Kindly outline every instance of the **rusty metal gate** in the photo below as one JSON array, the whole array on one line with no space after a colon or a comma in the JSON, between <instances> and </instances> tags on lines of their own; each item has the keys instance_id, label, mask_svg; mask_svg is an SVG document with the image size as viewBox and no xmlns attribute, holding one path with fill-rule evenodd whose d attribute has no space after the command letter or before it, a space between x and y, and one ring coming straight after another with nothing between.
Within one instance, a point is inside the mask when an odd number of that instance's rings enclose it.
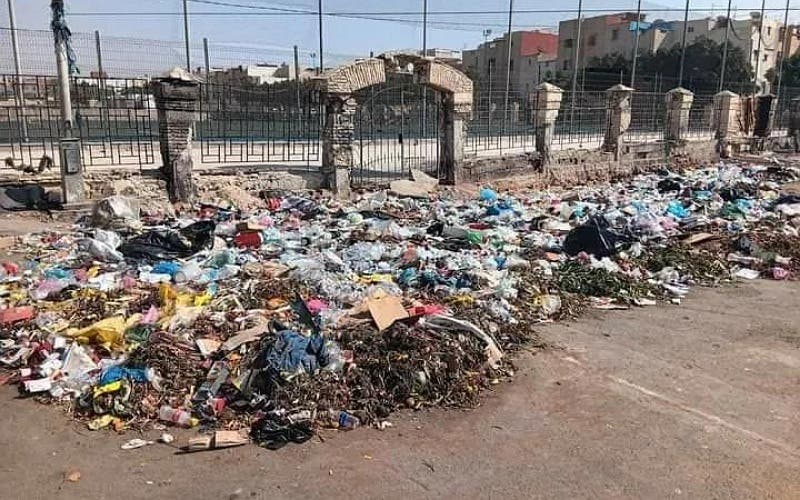
<instances>
[{"instance_id":1,"label":"rusty metal gate","mask_svg":"<svg viewBox=\"0 0 800 500\"><path fill-rule=\"evenodd\" d=\"M352 183L357 186L384 184L397 179L408 178L412 169L420 170L438 179L441 150L440 123L442 119L441 95L437 92L413 82L410 75L396 75L384 84L370 87L357 92L354 96L358 105L354 120L354 166L351 177Z\"/></svg>"}]
</instances>

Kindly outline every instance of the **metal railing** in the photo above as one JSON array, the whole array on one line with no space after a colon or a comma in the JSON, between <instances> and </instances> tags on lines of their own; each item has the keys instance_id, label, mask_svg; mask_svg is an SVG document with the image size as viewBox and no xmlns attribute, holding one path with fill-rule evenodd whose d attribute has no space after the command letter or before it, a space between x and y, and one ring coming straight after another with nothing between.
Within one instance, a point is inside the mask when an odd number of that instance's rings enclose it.
<instances>
[{"instance_id":1,"label":"metal railing","mask_svg":"<svg viewBox=\"0 0 800 500\"><path fill-rule=\"evenodd\" d=\"M283 84L238 86L222 84L201 84L200 95L199 119L195 124L195 132L200 145L200 159L202 163L223 164L293 164L307 167L320 160L321 121L322 116L318 91L292 82Z\"/></svg>"},{"instance_id":2,"label":"metal railing","mask_svg":"<svg viewBox=\"0 0 800 500\"><path fill-rule=\"evenodd\" d=\"M74 117L72 135L81 139L83 164L87 166L109 166L128 165L141 167L155 163L158 140L157 114L148 81L141 79L120 79L75 77L71 79L71 91ZM4 160L3 167L26 168L37 168L49 158L54 166L59 164L58 141L66 135L60 113L60 100L55 76L25 75L18 79L11 75L0 75L0 155Z\"/></svg>"}]
</instances>

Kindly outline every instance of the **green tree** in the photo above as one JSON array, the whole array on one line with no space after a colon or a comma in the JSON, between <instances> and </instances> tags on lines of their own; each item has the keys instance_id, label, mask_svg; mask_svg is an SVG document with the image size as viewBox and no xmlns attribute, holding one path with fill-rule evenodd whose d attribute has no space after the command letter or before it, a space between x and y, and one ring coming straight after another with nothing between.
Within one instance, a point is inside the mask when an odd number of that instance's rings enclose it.
<instances>
[{"instance_id":1,"label":"green tree","mask_svg":"<svg viewBox=\"0 0 800 500\"><path fill-rule=\"evenodd\" d=\"M791 87L800 87L800 53L797 53L783 60L783 73L781 83L782 88ZM766 74L766 78L776 84L777 84L777 73L776 69L770 69Z\"/></svg>"},{"instance_id":2,"label":"green tree","mask_svg":"<svg viewBox=\"0 0 800 500\"><path fill-rule=\"evenodd\" d=\"M723 52L723 45L701 36L693 43L686 46L686 52L684 68L684 87L691 87L698 90L712 90L717 88L721 72ZM642 74L654 74L658 73L667 77L677 77L680 69L681 49L680 45L676 45L669 48L660 50L653 54L646 54L639 58L638 69ZM744 52L740 48L729 45L726 64L725 81L730 83L739 82L751 82L753 75L750 64Z\"/></svg>"}]
</instances>

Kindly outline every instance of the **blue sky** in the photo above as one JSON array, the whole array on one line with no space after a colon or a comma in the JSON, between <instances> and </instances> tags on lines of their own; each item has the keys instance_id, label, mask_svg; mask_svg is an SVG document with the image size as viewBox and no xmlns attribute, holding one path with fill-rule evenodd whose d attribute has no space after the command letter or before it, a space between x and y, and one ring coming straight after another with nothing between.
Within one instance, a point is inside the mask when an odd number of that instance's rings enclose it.
<instances>
[{"instance_id":1,"label":"blue sky","mask_svg":"<svg viewBox=\"0 0 800 500\"><path fill-rule=\"evenodd\" d=\"M214 43L237 44L243 47L285 54L295 43L300 47L302 59L307 60L318 44L317 16L279 15L255 15L271 12L263 9L317 9L317 0L216 0L222 2L240 4L257 8L221 6L190 2L189 10L198 14L190 17L192 39L197 43L206 36ZM183 40L182 0L139 0L135 2L116 0L66 0L69 16L68 21L74 32L92 32L97 29L105 36L148 38L164 40ZM330 60L392 49L420 47L422 35L418 14L400 16L401 22L324 17L326 59ZM460 49L473 47L482 40L482 30L491 28L497 36L504 31L507 18L504 14L450 14L431 16L428 34L428 46ZM559 20L576 16L570 11L553 12L554 8L577 9L577 0L515 0L515 10L547 10L551 12L516 14L514 20L514 28L556 27ZM418 12L422 10L422 0L324 0L325 12ZM16 0L17 22L20 28L47 29L49 17L49 0ZM429 0L429 11L502 11L508 8L508 0ZM636 10L636 0L584 0L584 9L595 11L586 15L596 15L601 11ZM684 0L661 0L657 2L642 2L649 18L677 19L683 17L681 12L655 12L656 9L682 9ZM706 13L723 14L726 0L692 0L692 6L705 12L691 12L690 17L700 17ZM733 0L740 16L760 8L760 0ZM6 1L0 5L0 26L8 27ZM767 8L783 9L786 0L767 0ZM770 17L783 18L783 12L771 12ZM791 12L790 18L798 20L797 12ZM103 13L103 15L80 15L90 13ZM122 15L122 13L141 13L136 15ZM146 15L155 12L164 15Z\"/></svg>"}]
</instances>

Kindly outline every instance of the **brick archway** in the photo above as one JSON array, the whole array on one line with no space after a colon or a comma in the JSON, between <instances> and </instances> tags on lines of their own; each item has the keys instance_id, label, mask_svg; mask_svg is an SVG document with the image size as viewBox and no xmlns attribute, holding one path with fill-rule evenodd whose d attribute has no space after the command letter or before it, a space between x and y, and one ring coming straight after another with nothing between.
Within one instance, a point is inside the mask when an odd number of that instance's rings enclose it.
<instances>
[{"instance_id":1,"label":"brick archway","mask_svg":"<svg viewBox=\"0 0 800 500\"><path fill-rule=\"evenodd\" d=\"M357 107L353 93L387 82L387 74L405 72L412 67L415 81L440 93L442 97L442 117L438 125L442 147L439 161L440 180L449 183L457 183L459 166L463 158L463 139L466 121L472 114L473 82L467 75L457 69L443 63L416 55L387 53L377 57L356 61L328 71L316 78L325 108L325 120L322 139L322 172L326 176L328 187L343 197L349 193L350 173L354 163L353 153L354 123Z\"/></svg>"}]
</instances>

